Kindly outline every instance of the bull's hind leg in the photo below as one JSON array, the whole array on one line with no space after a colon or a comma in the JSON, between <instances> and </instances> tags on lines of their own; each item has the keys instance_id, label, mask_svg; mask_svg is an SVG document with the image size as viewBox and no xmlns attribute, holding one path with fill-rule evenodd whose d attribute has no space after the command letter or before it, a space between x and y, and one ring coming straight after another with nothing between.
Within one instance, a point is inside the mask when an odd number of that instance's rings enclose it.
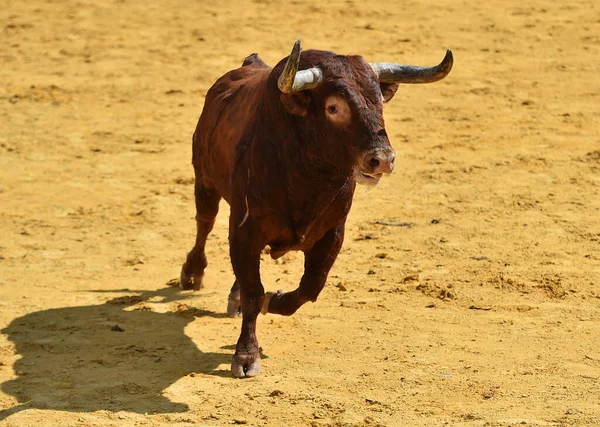
<instances>
[{"instance_id":1,"label":"bull's hind leg","mask_svg":"<svg viewBox=\"0 0 600 427\"><path fill-rule=\"evenodd\" d=\"M192 250L188 253L186 261L183 265L180 278L180 282L183 289L190 289L199 290L202 286L202 282L207 262L205 252L205 245L207 237L213 227L218 210L219 203L221 196L216 190L207 188L197 182L195 188L196 216L197 232L195 244Z\"/></svg>"},{"instance_id":2,"label":"bull's hind leg","mask_svg":"<svg viewBox=\"0 0 600 427\"><path fill-rule=\"evenodd\" d=\"M241 315L241 293L239 284L236 279L231 289L228 299L227 314L231 317L236 317Z\"/></svg>"},{"instance_id":3,"label":"bull's hind leg","mask_svg":"<svg viewBox=\"0 0 600 427\"><path fill-rule=\"evenodd\" d=\"M302 305L309 301L315 302L318 296L325 284L328 274L342 246L344 235L344 223L330 230L309 250L305 252L305 270L299 286L296 290L289 292L278 291L277 293L267 293L263 304L262 311L263 314L270 313L285 315L291 315L297 311Z\"/></svg>"}]
</instances>

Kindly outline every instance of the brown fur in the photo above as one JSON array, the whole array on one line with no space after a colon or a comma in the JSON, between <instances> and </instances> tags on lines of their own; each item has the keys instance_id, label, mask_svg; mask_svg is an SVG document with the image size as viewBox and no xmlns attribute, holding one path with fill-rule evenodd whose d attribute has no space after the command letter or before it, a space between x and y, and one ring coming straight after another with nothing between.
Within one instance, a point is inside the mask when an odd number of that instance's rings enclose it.
<instances>
[{"instance_id":1,"label":"brown fur","mask_svg":"<svg viewBox=\"0 0 600 427\"><path fill-rule=\"evenodd\" d=\"M398 85L380 85L368 64L359 56L341 56L325 51L307 51L302 54L300 69L318 66L324 71L325 82L315 89L294 94L281 94L276 83L286 60L271 69L255 54L249 56L240 68L230 71L218 80L208 92L204 109L193 137L193 162L196 178L195 185L198 233L194 249L190 252L182 270L182 287L199 289L206 264L204 249L206 237L212 228L221 196L230 204L230 255L236 279L230 299L230 307L234 307L239 295L243 317L242 330L233 363L234 375L238 376L242 365L246 375L257 373L259 359L255 328L256 318L263 304L264 292L259 273L260 251L270 244L272 257L276 258L291 250L302 250L305 254L305 271L298 289L292 292L276 294L268 302L267 312L290 315L307 301L315 301L324 284L343 242L344 226L355 188L353 171L357 166L368 172L369 165L362 164L366 152L393 152L385 133L382 112L382 101L390 99ZM351 110L352 122L342 127L333 125L325 114L325 100L332 95L345 98Z\"/></svg>"}]
</instances>

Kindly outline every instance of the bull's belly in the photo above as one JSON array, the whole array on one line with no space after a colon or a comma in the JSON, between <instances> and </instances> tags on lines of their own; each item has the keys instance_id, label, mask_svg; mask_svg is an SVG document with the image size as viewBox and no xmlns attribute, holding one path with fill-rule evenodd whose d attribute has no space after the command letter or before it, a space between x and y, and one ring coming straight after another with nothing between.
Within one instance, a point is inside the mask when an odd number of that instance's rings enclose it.
<instances>
[{"instance_id":1,"label":"bull's belly","mask_svg":"<svg viewBox=\"0 0 600 427\"><path fill-rule=\"evenodd\" d=\"M278 259L286 253L292 251L306 251L311 249L330 229L335 227L342 222L344 217L339 216L333 217L330 216L313 222L304 227L299 228L296 232L290 228L282 229L277 237L269 240L267 244L271 247L270 256L274 259Z\"/></svg>"}]
</instances>

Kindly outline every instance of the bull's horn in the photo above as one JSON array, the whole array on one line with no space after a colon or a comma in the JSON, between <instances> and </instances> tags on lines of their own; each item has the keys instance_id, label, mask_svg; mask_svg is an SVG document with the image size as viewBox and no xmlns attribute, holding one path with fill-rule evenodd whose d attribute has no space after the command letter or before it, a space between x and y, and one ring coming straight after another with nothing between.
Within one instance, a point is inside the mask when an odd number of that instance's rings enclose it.
<instances>
[{"instance_id":1,"label":"bull's horn","mask_svg":"<svg viewBox=\"0 0 600 427\"><path fill-rule=\"evenodd\" d=\"M380 82L387 83L402 83L406 84L425 83L433 83L446 77L451 70L453 65L453 56L451 50L447 50L445 57L440 64L431 67L386 63L370 63Z\"/></svg>"},{"instance_id":2,"label":"bull's horn","mask_svg":"<svg viewBox=\"0 0 600 427\"><path fill-rule=\"evenodd\" d=\"M292 93L304 90L312 89L316 87L322 82L323 78L322 71L316 67L305 70L298 71L298 67L301 53L301 43L299 39L295 43L291 53L278 80L278 86L281 91L285 93Z\"/></svg>"}]
</instances>

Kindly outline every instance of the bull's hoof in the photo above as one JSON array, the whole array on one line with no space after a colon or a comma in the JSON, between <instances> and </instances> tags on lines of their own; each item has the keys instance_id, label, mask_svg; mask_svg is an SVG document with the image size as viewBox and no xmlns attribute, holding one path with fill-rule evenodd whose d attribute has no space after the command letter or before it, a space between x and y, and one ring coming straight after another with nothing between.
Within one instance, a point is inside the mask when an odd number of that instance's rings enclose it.
<instances>
[{"instance_id":1,"label":"bull's hoof","mask_svg":"<svg viewBox=\"0 0 600 427\"><path fill-rule=\"evenodd\" d=\"M241 317L242 313L241 312L241 308L240 301L238 300L233 300L232 301L231 296L228 301L227 310L227 314L228 316L233 318L237 317Z\"/></svg>"},{"instance_id":2,"label":"bull's hoof","mask_svg":"<svg viewBox=\"0 0 600 427\"><path fill-rule=\"evenodd\" d=\"M258 375L260 372L260 355L253 356L247 354L243 355L239 355L235 354L232 359L231 371L233 376L237 378L253 377Z\"/></svg>"},{"instance_id":3,"label":"bull's hoof","mask_svg":"<svg viewBox=\"0 0 600 427\"><path fill-rule=\"evenodd\" d=\"M193 290L197 291L203 287L203 279L204 273L198 274L187 274L186 271L187 263L183 265L180 277L180 285L183 290Z\"/></svg>"},{"instance_id":4,"label":"bull's hoof","mask_svg":"<svg viewBox=\"0 0 600 427\"><path fill-rule=\"evenodd\" d=\"M233 290L229 295L228 299L227 312L228 317L237 317L241 316L241 299L239 290Z\"/></svg>"},{"instance_id":5,"label":"bull's hoof","mask_svg":"<svg viewBox=\"0 0 600 427\"><path fill-rule=\"evenodd\" d=\"M261 314L265 315L269 313L269 305L274 296L280 296L288 292L285 291L280 289L275 292L275 293L271 292L267 292L266 291L265 296L261 310Z\"/></svg>"}]
</instances>

